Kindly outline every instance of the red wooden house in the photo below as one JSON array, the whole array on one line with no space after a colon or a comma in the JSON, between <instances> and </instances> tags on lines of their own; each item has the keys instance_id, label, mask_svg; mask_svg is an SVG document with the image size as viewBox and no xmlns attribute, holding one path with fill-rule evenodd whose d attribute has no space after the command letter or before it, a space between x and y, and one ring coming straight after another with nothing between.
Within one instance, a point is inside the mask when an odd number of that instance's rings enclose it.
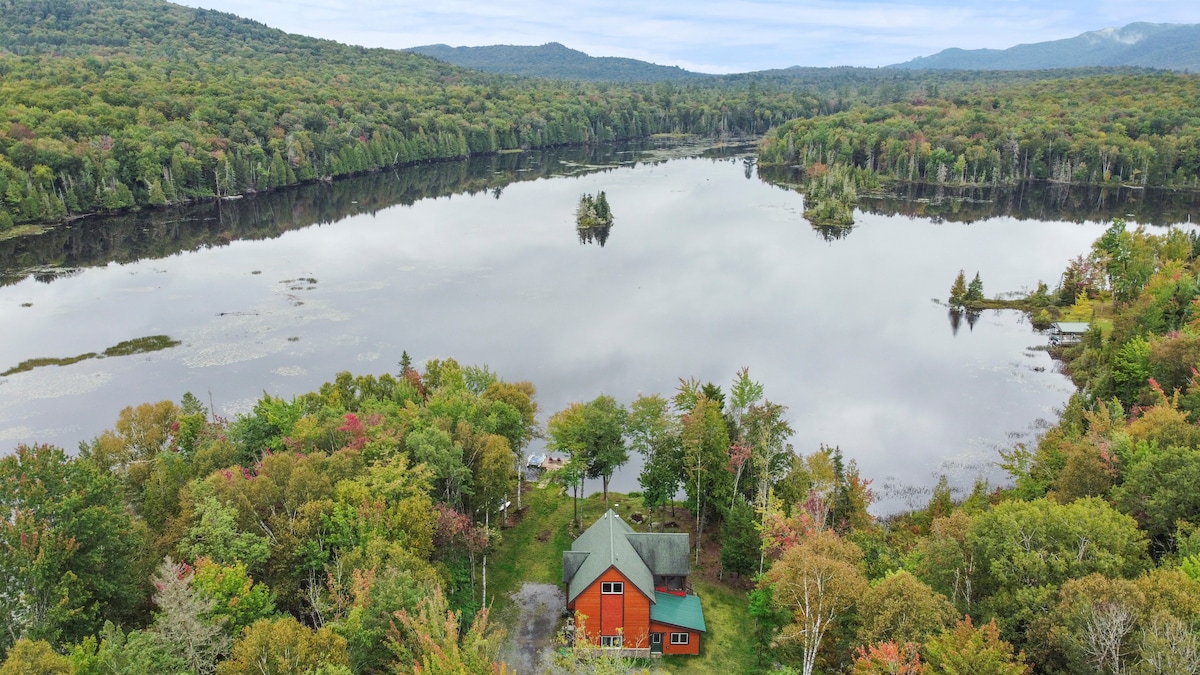
<instances>
[{"instance_id":1,"label":"red wooden house","mask_svg":"<svg viewBox=\"0 0 1200 675\"><path fill-rule=\"evenodd\" d=\"M567 606L575 615L578 638L607 647L622 647L635 653L658 654L699 654L701 636L706 630L699 598L690 592L686 579L690 572L689 535L685 533L638 533L610 509L574 541L570 549L563 554L563 582L567 589Z\"/></svg>"}]
</instances>

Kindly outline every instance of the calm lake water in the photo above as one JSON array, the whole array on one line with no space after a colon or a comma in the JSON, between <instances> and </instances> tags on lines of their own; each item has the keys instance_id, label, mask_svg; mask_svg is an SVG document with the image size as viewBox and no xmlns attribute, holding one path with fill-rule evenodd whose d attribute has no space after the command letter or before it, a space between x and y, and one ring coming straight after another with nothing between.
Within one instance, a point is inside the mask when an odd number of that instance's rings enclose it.
<instances>
[{"instance_id":1,"label":"calm lake water","mask_svg":"<svg viewBox=\"0 0 1200 675\"><path fill-rule=\"evenodd\" d=\"M45 441L71 449L113 425L122 407L194 393L226 416L245 411L265 392L286 397L313 390L342 370L363 373L395 372L401 354L487 365L506 379L535 382L543 419L566 404L608 393L627 403L640 393L672 393L680 376L727 385L742 365L765 385L767 397L788 407L799 453L837 444L875 484L881 513L926 500L921 493L943 473L965 488L979 475L998 482L997 450L1033 437L1073 390L1039 346L1047 344L1016 312L990 312L954 332L942 301L959 269L980 273L988 295L1056 282L1067 260L1086 251L1112 213L1147 208L1143 197L1031 195L990 201L974 194L957 206L934 195L870 202L847 237L823 237L802 218L803 196L759 179L744 149L678 159L685 151L606 149L490 158L408 169L233 202L82 224L1 245L0 370L35 357L70 357L147 335L167 334L183 342L169 351L47 367L0 378L0 448ZM580 243L572 219L580 194L605 190L617 220L604 245ZM1013 202L1083 204L1060 212L1072 222L1040 220L1013 209ZM614 479L617 490L636 489L636 465ZM1011 215L988 216L988 203Z\"/></svg>"}]
</instances>

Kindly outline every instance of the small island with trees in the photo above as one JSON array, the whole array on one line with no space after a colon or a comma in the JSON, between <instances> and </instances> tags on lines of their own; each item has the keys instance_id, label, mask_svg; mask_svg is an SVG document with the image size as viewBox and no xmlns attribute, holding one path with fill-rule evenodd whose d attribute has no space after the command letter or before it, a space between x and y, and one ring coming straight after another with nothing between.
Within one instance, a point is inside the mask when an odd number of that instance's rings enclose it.
<instances>
[{"instance_id":1,"label":"small island with trees","mask_svg":"<svg viewBox=\"0 0 1200 675\"><path fill-rule=\"evenodd\" d=\"M842 165L829 167L817 162L806 173L803 190L805 198L804 218L816 227L831 227L850 228L854 223L853 212L857 197L857 190L853 169Z\"/></svg>"},{"instance_id":2,"label":"small island with trees","mask_svg":"<svg viewBox=\"0 0 1200 675\"><path fill-rule=\"evenodd\" d=\"M614 220L605 191L600 191L595 195L587 194L581 195L576 211L576 229L582 244L597 242L602 248L606 242Z\"/></svg>"}]
</instances>

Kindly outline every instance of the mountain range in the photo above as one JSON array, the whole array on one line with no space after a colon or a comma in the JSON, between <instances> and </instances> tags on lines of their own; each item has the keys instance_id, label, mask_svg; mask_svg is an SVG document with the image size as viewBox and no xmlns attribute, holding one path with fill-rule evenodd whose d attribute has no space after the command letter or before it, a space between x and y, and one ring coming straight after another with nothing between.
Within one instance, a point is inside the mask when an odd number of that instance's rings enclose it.
<instances>
[{"instance_id":1,"label":"mountain range","mask_svg":"<svg viewBox=\"0 0 1200 675\"><path fill-rule=\"evenodd\" d=\"M953 48L888 67L908 69L1002 70L1027 70L1100 66L1126 66L1188 71L1200 71L1200 24L1161 24L1138 22L1119 28L1110 28L1089 32L1067 39L1019 45L1004 50L988 49L969 50Z\"/></svg>"},{"instance_id":2,"label":"mountain range","mask_svg":"<svg viewBox=\"0 0 1200 675\"><path fill-rule=\"evenodd\" d=\"M704 74L688 71L676 66L665 66L629 58L607 57L594 57L556 42L536 46L497 45L474 47L453 47L443 44L419 46L406 50L466 68L489 72L556 79L627 82L687 81L708 77Z\"/></svg>"},{"instance_id":3,"label":"mountain range","mask_svg":"<svg viewBox=\"0 0 1200 675\"><path fill-rule=\"evenodd\" d=\"M1139 22L1119 28L1107 28L1064 39L1019 45L1004 50L950 48L934 54L891 65L886 68L914 70L1034 70L1098 67L1128 67L1200 72L1200 24L1166 24ZM459 66L480 71L567 80L630 82L693 81L713 76L686 70L676 66L665 66L629 58L594 57L556 42L535 46L497 45L473 47L453 47L443 44L418 46L407 50Z\"/></svg>"}]
</instances>

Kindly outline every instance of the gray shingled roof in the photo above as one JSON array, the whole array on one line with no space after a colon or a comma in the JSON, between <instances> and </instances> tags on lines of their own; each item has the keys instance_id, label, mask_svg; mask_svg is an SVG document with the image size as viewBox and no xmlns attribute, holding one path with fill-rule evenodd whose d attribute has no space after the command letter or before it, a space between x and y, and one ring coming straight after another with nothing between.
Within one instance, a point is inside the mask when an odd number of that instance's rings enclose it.
<instances>
[{"instance_id":1,"label":"gray shingled roof","mask_svg":"<svg viewBox=\"0 0 1200 675\"><path fill-rule=\"evenodd\" d=\"M572 602L608 569L614 567L654 603L655 599L652 572L628 539L628 535L635 534L632 528L610 509L574 541L569 551L565 551L563 557L564 581L568 586L568 602ZM574 574L567 574L574 567Z\"/></svg>"},{"instance_id":2,"label":"gray shingled roof","mask_svg":"<svg viewBox=\"0 0 1200 675\"><path fill-rule=\"evenodd\" d=\"M625 536L654 575L667 576L686 576L690 574L689 535L685 533L643 533L631 532Z\"/></svg>"},{"instance_id":3,"label":"gray shingled roof","mask_svg":"<svg viewBox=\"0 0 1200 675\"><path fill-rule=\"evenodd\" d=\"M589 553L582 551L565 551L563 555L563 581L564 585L569 584L571 580L588 557Z\"/></svg>"}]
</instances>

